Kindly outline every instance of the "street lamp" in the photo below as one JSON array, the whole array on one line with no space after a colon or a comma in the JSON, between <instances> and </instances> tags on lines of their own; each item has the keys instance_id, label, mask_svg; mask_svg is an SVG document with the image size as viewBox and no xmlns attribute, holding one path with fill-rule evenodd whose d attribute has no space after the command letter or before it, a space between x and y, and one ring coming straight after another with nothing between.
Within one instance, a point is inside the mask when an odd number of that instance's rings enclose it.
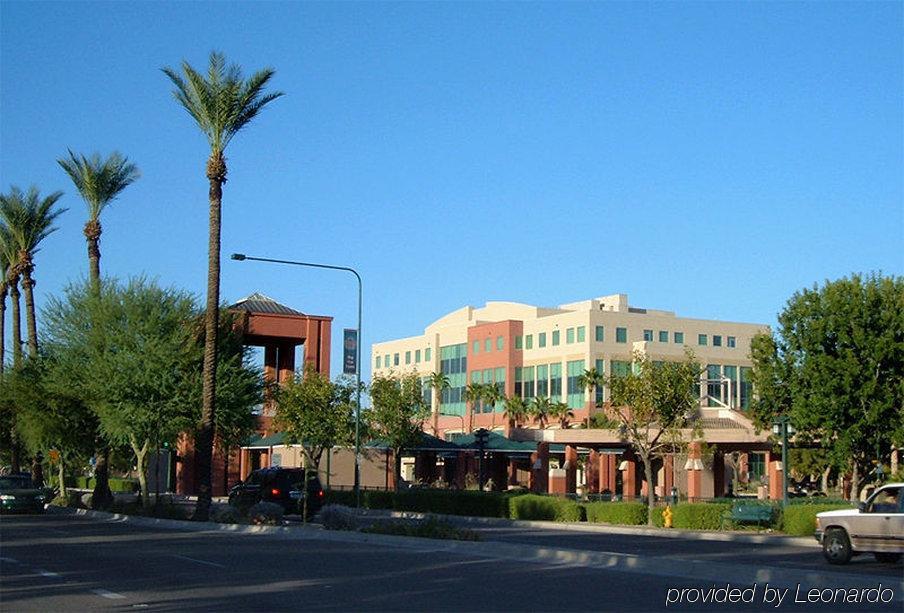
<instances>
[{"instance_id":1,"label":"street lamp","mask_svg":"<svg viewBox=\"0 0 904 613\"><path fill-rule=\"evenodd\" d=\"M356 400L355 423L355 451L354 474L354 487L356 507L360 507L360 420L361 398L361 352L362 338L361 334L362 328L362 279L357 271L349 267L307 262L273 259L249 256L239 253L232 253L231 259L239 261L247 260L325 269L347 271L355 275L358 285L358 306L356 364Z\"/></svg>"},{"instance_id":2,"label":"street lamp","mask_svg":"<svg viewBox=\"0 0 904 613\"><path fill-rule=\"evenodd\" d=\"M783 508L788 506L788 465L787 458L788 436L794 434L795 430L790 423L790 418L786 415L782 415L775 419L772 430L776 436L781 436L782 456L782 488L783 492L782 499Z\"/></svg>"}]
</instances>

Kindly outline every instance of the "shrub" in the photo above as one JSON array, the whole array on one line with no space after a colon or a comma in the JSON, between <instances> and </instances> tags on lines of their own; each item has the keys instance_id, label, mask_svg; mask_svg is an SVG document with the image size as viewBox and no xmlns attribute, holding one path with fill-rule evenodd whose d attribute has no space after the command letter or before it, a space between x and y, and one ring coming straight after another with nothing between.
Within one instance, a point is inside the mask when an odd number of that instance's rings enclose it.
<instances>
[{"instance_id":1,"label":"shrub","mask_svg":"<svg viewBox=\"0 0 904 613\"><path fill-rule=\"evenodd\" d=\"M331 530L357 530L359 522L354 509L347 506L336 504L329 504L322 508L318 516L324 528Z\"/></svg>"},{"instance_id":2,"label":"shrub","mask_svg":"<svg viewBox=\"0 0 904 613\"><path fill-rule=\"evenodd\" d=\"M479 534L473 531L456 527L433 517L429 517L423 521L398 520L379 522L363 529L362 532L438 539L475 541L480 540Z\"/></svg>"},{"instance_id":3,"label":"shrub","mask_svg":"<svg viewBox=\"0 0 904 613\"><path fill-rule=\"evenodd\" d=\"M664 525L663 513L666 507L655 507L648 512L652 517L652 522L654 526L662 528Z\"/></svg>"},{"instance_id":4,"label":"shrub","mask_svg":"<svg viewBox=\"0 0 904 613\"><path fill-rule=\"evenodd\" d=\"M284 512L283 506L277 504L266 502L258 502L249 509L248 514L250 523L256 525L277 525L282 523Z\"/></svg>"},{"instance_id":5,"label":"shrub","mask_svg":"<svg viewBox=\"0 0 904 613\"><path fill-rule=\"evenodd\" d=\"M576 502L567 499L540 495L528 494L515 497L510 499L511 518L525 520L541 520L565 522L576 522L584 520L584 507Z\"/></svg>"},{"instance_id":6,"label":"shrub","mask_svg":"<svg viewBox=\"0 0 904 613\"><path fill-rule=\"evenodd\" d=\"M850 508L854 505L846 501L841 503L813 504L808 504L790 505L784 509L781 518L780 525L782 531L790 535L801 536L813 536L815 529L815 522L816 514L825 511L834 510L844 508Z\"/></svg>"},{"instance_id":7,"label":"shrub","mask_svg":"<svg viewBox=\"0 0 904 613\"><path fill-rule=\"evenodd\" d=\"M116 478L109 478L109 485L111 492L131 493L137 491L139 487L138 481L134 479ZM68 485L77 489L93 489L96 481L94 477L88 477L80 476L73 479L67 479Z\"/></svg>"},{"instance_id":8,"label":"shrub","mask_svg":"<svg viewBox=\"0 0 904 613\"><path fill-rule=\"evenodd\" d=\"M587 522L626 525L642 525L647 523L647 507L643 503L637 502L593 502L585 505Z\"/></svg>"},{"instance_id":9,"label":"shrub","mask_svg":"<svg viewBox=\"0 0 904 613\"><path fill-rule=\"evenodd\" d=\"M722 517L725 512L730 510L732 505L728 503L683 503L675 506L673 510L673 526L679 529L720 530L722 523Z\"/></svg>"},{"instance_id":10,"label":"shrub","mask_svg":"<svg viewBox=\"0 0 904 613\"><path fill-rule=\"evenodd\" d=\"M230 506L223 506L216 509L211 513L211 520L216 523L231 524L237 524L246 523L246 518L237 507Z\"/></svg>"}]
</instances>

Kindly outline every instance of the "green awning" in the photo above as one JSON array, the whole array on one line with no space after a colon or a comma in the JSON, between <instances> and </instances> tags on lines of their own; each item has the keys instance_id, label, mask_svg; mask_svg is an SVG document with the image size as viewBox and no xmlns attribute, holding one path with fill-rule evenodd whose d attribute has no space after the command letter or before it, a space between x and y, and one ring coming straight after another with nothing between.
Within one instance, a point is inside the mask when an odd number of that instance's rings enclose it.
<instances>
[{"instance_id":1,"label":"green awning","mask_svg":"<svg viewBox=\"0 0 904 613\"><path fill-rule=\"evenodd\" d=\"M485 451L490 452L515 453L533 453L537 448L537 442L533 441L515 441L495 432L489 432ZM463 450L477 450L476 438L473 434L459 434L453 435L453 441L457 446Z\"/></svg>"},{"instance_id":2,"label":"green awning","mask_svg":"<svg viewBox=\"0 0 904 613\"><path fill-rule=\"evenodd\" d=\"M438 452L449 451L459 451L459 446L452 442L447 441L426 433L422 433L418 445L406 447L406 451L434 451ZM363 445L368 448L374 448L385 449L389 447L386 441L379 439L375 439Z\"/></svg>"},{"instance_id":3,"label":"green awning","mask_svg":"<svg viewBox=\"0 0 904 613\"><path fill-rule=\"evenodd\" d=\"M268 448L272 446L277 446L285 444L286 435L284 432L280 432L264 437L258 437L252 438L246 446L248 448Z\"/></svg>"}]
</instances>

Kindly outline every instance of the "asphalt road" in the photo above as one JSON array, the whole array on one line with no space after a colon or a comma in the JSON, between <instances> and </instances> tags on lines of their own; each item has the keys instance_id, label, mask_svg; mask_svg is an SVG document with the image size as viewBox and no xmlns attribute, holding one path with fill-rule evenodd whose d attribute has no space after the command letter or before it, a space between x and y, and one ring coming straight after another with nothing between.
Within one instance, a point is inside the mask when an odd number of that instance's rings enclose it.
<instances>
[{"instance_id":1,"label":"asphalt road","mask_svg":"<svg viewBox=\"0 0 904 613\"><path fill-rule=\"evenodd\" d=\"M901 611L900 593L889 604L844 604L830 607L823 603L796 603L793 582L780 607L763 599L768 598L763 583L732 585L753 598L749 604L700 604L701 591L727 586L711 582L595 567L518 561L480 554L482 546L491 551L493 543L479 544L465 552L445 550L440 542L418 540L413 549L389 544L287 539L278 535L190 532L58 515L39 516L3 516L0 520L0 611L154 610L159 611L215 610L242 611L332 610L347 611L652 611L677 609L712 610L784 610ZM682 591L697 602L666 605L666 599L678 600ZM737 551L734 559L745 558L747 551ZM871 579L863 587L876 587ZM505 538L528 538L510 534Z\"/></svg>"}]
</instances>

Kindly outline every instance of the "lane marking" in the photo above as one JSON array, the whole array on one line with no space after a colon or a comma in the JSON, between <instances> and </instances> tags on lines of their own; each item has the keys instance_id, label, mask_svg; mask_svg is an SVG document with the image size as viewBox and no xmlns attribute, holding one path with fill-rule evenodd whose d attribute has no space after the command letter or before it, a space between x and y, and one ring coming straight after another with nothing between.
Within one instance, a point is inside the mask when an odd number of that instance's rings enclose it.
<instances>
[{"instance_id":1,"label":"lane marking","mask_svg":"<svg viewBox=\"0 0 904 613\"><path fill-rule=\"evenodd\" d=\"M176 554L171 554L173 557L197 563L214 567L226 569L226 566L221 564L193 558Z\"/></svg>"},{"instance_id":2,"label":"lane marking","mask_svg":"<svg viewBox=\"0 0 904 613\"><path fill-rule=\"evenodd\" d=\"M0 562L4 562L14 564L18 564L20 563L16 560L12 558L6 557L0 557Z\"/></svg>"},{"instance_id":3,"label":"lane marking","mask_svg":"<svg viewBox=\"0 0 904 613\"><path fill-rule=\"evenodd\" d=\"M48 577L59 577L61 576L57 573L41 569L35 569L41 576Z\"/></svg>"},{"instance_id":4,"label":"lane marking","mask_svg":"<svg viewBox=\"0 0 904 613\"><path fill-rule=\"evenodd\" d=\"M109 599L125 599L126 597L120 594L112 592L107 590L101 589L92 589L91 592L99 596Z\"/></svg>"}]
</instances>

